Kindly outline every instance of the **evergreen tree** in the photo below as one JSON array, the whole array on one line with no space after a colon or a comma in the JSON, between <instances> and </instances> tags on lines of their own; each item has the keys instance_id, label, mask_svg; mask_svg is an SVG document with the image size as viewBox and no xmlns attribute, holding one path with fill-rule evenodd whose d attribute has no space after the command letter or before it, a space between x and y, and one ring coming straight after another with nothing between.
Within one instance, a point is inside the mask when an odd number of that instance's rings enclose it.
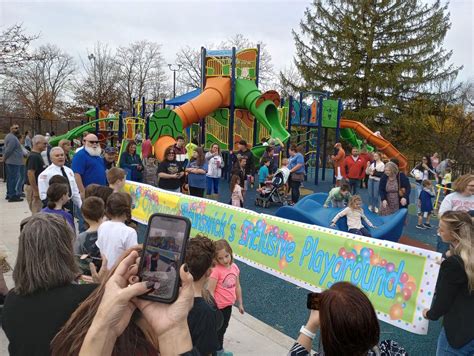
<instances>
[{"instance_id":1,"label":"evergreen tree","mask_svg":"<svg viewBox=\"0 0 474 356\"><path fill-rule=\"evenodd\" d=\"M439 0L431 4L416 0L314 0L312 6L306 9L304 17L300 23L301 33L293 32L296 49L295 65L306 83L298 88L304 90L314 90L323 89L333 92L333 96L343 98L347 115L367 122L382 117L394 120L402 110L407 100L429 91L432 84L456 76L459 69L448 64L452 52L444 49L441 44L450 26L447 5L441 5ZM287 78L280 72L282 81L286 84L295 87L292 78Z\"/></svg>"}]
</instances>

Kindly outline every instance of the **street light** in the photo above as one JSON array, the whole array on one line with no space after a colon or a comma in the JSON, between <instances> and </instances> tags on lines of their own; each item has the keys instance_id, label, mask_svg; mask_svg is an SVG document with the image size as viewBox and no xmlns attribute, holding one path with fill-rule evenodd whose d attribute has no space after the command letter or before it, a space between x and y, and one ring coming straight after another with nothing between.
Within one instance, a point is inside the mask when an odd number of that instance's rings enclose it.
<instances>
[{"instance_id":1,"label":"street light","mask_svg":"<svg viewBox=\"0 0 474 356\"><path fill-rule=\"evenodd\" d=\"M170 70L173 71L173 98L176 97L176 72L178 72L182 66L181 64L168 64Z\"/></svg>"}]
</instances>

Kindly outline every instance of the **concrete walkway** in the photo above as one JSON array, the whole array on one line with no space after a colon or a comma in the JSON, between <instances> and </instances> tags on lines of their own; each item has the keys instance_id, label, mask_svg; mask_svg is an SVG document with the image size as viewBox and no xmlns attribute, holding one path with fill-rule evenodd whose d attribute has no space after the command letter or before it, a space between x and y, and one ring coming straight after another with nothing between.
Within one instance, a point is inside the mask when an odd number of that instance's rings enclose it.
<instances>
[{"instance_id":1,"label":"concrete walkway","mask_svg":"<svg viewBox=\"0 0 474 356\"><path fill-rule=\"evenodd\" d=\"M262 322L248 314L243 315L239 314L238 309L234 308L229 327L226 333L225 342L225 349L233 352L235 356L245 356L286 355L295 340ZM0 182L0 250L8 255L8 260L11 265L14 266L18 248L18 243L19 227L21 220L29 216L30 214L26 201L15 203L8 203L4 198L6 190L5 183ZM0 355L8 355L8 342L2 329L0 330ZM5 275L7 283L10 288L13 286L12 273L10 272Z\"/></svg>"}]
</instances>

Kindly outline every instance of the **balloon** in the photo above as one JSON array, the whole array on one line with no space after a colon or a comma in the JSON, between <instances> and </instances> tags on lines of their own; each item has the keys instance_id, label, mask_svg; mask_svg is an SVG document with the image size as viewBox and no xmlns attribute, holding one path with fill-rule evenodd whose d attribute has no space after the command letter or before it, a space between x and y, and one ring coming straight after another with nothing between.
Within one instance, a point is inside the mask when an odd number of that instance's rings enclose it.
<instances>
[{"instance_id":1,"label":"balloon","mask_svg":"<svg viewBox=\"0 0 474 356\"><path fill-rule=\"evenodd\" d=\"M406 303L403 303L402 306L403 309L407 308L406 307Z\"/></svg>"},{"instance_id":2,"label":"balloon","mask_svg":"<svg viewBox=\"0 0 474 356\"><path fill-rule=\"evenodd\" d=\"M279 262L278 264L281 271L282 270L288 265L288 264L286 260L286 258L282 258Z\"/></svg>"},{"instance_id":3,"label":"balloon","mask_svg":"<svg viewBox=\"0 0 474 356\"><path fill-rule=\"evenodd\" d=\"M356 262L359 263L363 261L363 257L359 255L356 257Z\"/></svg>"},{"instance_id":4,"label":"balloon","mask_svg":"<svg viewBox=\"0 0 474 356\"><path fill-rule=\"evenodd\" d=\"M408 282L403 286L408 289L413 293L417 291L416 290L417 288L415 283L410 281Z\"/></svg>"},{"instance_id":5,"label":"balloon","mask_svg":"<svg viewBox=\"0 0 474 356\"><path fill-rule=\"evenodd\" d=\"M406 283L408 281L409 277L409 275L405 272L403 272L400 277L400 282L402 283Z\"/></svg>"},{"instance_id":6,"label":"balloon","mask_svg":"<svg viewBox=\"0 0 474 356\"><path fill-rule=\"evenodd\" d=\"M356 256L351 252L349 253L345 256L349 259L355 259Z\"/></svg>"},{"instance_id":7,"label":"balloon","mask_svg":"<svg viewBox=\"0 0 474 356\"><path fill-rule=\"evenodd\" d=\"M344 248L345 246L346 250L351 250L353 248L354 244L353 240L349 239L344 243Z\"/></svg>"},{"instance_id":8,"label":"balloon","mask_svg":"<svg viewBox=\"0 0 474 356\"><path fill-rule=\"evenodd\" d=\"M398 304L402 304L404 301L403 295L401 293L397 293L395 297L395 302Z\"/></svg>"},{"instance_id":9,"label":"balloon","mask_svg":"<svg viewBox=\"0 0 474 356\"><path fill-rule=\"evenodd\" d=\"M403 309L401 305L402 304L395 303L397 304L393 304L391 308L390 307L389 315L392 320L398 320L402 318L403 314Z\"/></svg>"},{"instance_id":10,"label":"balloon","mask_svg":"<svg viewBox=\"0 0 474 356\"><path fill-rule=\"evenodd\" d=\"M395 268L395 265L392 263L387 263L385 266L385 267L388 273L389 272L393 272Z\"/></svg>"},{"instance_id":11,"label":"balloon","mask_svg":"<svg viewBox=\"0 0 474 356\"><path fill-rule=\"evenodd\" d=\"M381 266L385 266L387 263L388 262L384 259L382 259L380 263Z\"/></svg>"},{"instance_id":12,"label":"balloon","mask_svg":"<svg viewBox=\"0 0 474 356\"><path fill-rule=\"evenodd\" d=\"M411 298L412 292L411 290L407 288L403 288L402 292L403 298L406 302L407 301Z\"/></svg>"},{"instance_id":13,"label":"balloon","mask_svg":"<svg viewBox=\"0 0 474 356\"><path fill-rule=\"evenodd\" d=\"M345 257L347 253L344 247L341 247L339 250L338 255L344 257Z\"/></svg>"},{"instance_id":14,"label":"balloon","mask_svg":"<svg viewBox=\"0 0 474 356\"><path fill-rule=\"evenodd\" d=\"M414 277L410 275L407 282L413 282L416 286L416 281Z\"/></svg>"},{"instance_id":15,"label":"balloon","mask_svg":"<svg viewBox=\"0 0 474 356\"><path fill-rule=\"evenodd\" d=\"M369 248L370 257L371 256L375 253L374 252L372 248L371 248Z\"/></svg>"},{"instance_id":16,"label":"balloon","mask_svg":"<svg viewBox=\"0 0 474 356\"><path fill-rule=\"evenodd\" d=\"M378 265L380 262L379 256L375 254L371 256L370 261L371 265Z\"/></svg>"},{"instance_id":17,"label":"balloon","mask_svg":"<svg viewBox=\"0 0 474 356\"><path fill-rule=\"evenodd\" d=\"M363 258L369 258L371 255L369 249L368 249L364 247L361 251L360 254Z\"/></svg>"},{"instance_id":18,"label":"balloon","mask_svg":"<svg viewBox=\"0 0 474 356\"><path fill-rule=\"evenodd\" d=\"M356 250L356 254L360 254L361 251L363 247L360 245L355 245L354 248Z\"/></svg>"}]
</instances>

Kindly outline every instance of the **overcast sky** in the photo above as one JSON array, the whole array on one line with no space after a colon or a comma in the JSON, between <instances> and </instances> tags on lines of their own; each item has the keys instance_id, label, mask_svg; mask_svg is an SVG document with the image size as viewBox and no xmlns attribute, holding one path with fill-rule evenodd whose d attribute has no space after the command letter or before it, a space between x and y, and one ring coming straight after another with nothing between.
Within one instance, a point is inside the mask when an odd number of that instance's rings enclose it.
<instances>
[{"instance_id":1,"label":"overcast sky","mask_svg":"<svg viewBox=\"0 0 474 356\"><path fill-rule=\"evenodd\" d=\"M291 33L292 29L298 28L299 22L310 0L261 0L245 1L237 0L205 1L207 0L130 2L92 1L10 1L0 0L0 29L16 23L22 23L29 33L40 33L41 37L35 44L54 43L77 58L85 58L98 40L114 47L145 39L161 43L166 63L172 63L179 48L186 45L198 48L205 43L217 43L237 33L241 33L253 41L263 41L267 44L277 70L291 63L294 51L294 43ZM451 17L452 27L445 40L445 48L453 50L452 63L465 66L458 79L463 80L474 80L474 0L452 0L449 6Z\"/></svg>"}]
</instances>

